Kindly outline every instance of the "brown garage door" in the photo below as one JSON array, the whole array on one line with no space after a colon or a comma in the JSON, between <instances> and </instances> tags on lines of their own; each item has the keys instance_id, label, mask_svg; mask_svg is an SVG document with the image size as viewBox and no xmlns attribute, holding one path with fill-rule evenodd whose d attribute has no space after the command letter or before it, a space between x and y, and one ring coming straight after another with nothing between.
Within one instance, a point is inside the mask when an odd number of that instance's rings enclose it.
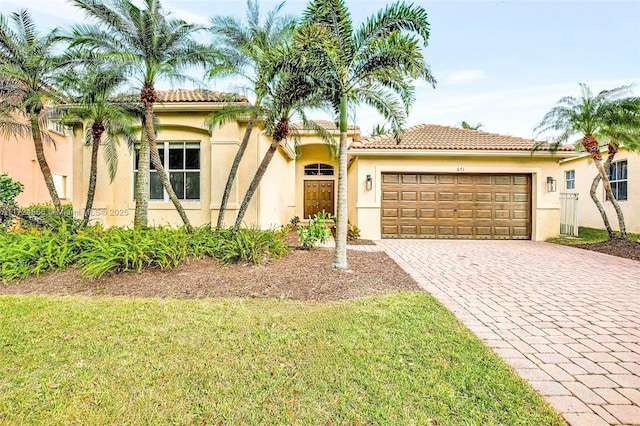
<instances>
[{"instance_id":1,"label":"brown garage door","mask_svg":"<svg viewBox=\"0 0 640 426\"><path fill-rule=\"evenodd\" d=\"M446 238L469 239L531 239L531 175L445 174L386 173L382 175L382 199L381 216L382 238Z\"/></svg>"}]
</instances>

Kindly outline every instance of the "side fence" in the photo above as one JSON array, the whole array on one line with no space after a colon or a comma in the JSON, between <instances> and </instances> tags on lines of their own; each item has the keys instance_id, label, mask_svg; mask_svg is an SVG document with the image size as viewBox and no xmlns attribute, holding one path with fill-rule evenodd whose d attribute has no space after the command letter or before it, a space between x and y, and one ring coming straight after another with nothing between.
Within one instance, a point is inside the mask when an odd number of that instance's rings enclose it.
<instances>
[{"instance_id":1,"label":"side fence","mask_svg":"<svg viewBox=\"0 0 640 426\"><path fill-rule=\"evenodd\" d=\"M560 234L567 236L578 236L578 193L560 193L561 213Z\"/></svg>"}]
</instances>

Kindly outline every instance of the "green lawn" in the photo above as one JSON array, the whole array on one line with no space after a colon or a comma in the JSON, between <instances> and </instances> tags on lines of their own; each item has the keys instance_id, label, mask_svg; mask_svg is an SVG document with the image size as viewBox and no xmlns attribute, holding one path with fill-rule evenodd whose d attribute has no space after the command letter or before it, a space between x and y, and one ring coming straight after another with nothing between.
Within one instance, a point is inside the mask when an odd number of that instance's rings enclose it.
<instances>
[{"instance_id":1,"label":"green lawn","mask_svg":"<svg viewBox=\"0 0 640 426\"><path fill-rule=\"evenodd\" d=\"M567 245L571 245L602 242L608 240L608 236L606 230L586 227L578 227L578 238L570 237L551 238L546 241L558 244ZM631 240L640 242L640 234L631 234L627 234Z\"/></svg>"},{"instance_id":2,"label":"green lawn","mask_svg":"<svg viewBox=\"0 0 640 426\"><path fill-rule=\"evenodd\" d=\"M563 421L530 387L427 293L406 291L341 303L305 303L280 300L234 299L177 300L114 298L64 298L33 296L0 296L0 424L194 424L254 425L259 424L492 425L564 425Z\"/></svg>"}]
</instances>

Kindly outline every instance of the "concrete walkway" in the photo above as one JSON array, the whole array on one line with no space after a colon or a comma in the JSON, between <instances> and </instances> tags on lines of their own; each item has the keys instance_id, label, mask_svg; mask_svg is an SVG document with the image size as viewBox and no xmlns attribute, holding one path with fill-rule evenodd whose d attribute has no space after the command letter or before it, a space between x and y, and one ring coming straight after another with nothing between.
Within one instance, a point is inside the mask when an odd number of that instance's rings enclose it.
<instances>
[{"instance_id":1,"label":"concrete walkway","mask_svg":"<svg viewBox=\"0 0 640 426\"><path fill-rule=\"evenodd\" d=\"M425 289L452 311L459 319L531 384L572 425L640 425L640 263L584 250L538 242L514 241L383 240L376 242Z\"/></svg>"}]
</instances>

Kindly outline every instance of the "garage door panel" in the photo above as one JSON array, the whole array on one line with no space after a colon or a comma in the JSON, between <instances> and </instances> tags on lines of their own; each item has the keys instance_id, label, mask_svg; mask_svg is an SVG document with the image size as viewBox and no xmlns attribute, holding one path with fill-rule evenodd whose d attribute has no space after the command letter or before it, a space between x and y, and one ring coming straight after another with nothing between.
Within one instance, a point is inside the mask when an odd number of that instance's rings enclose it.
<instances>
[{"instance_id":1,"label":"garage door panel","mask_svg":"<svg viewBox=\"0 0 640 426\"><path fill-rule=\"evenodd\" d=\"M382 204L381 208L382 238L467 238L490 239L528 239L531 235L531 177L527 175L495 175L393 173L382 175Z\"/></svg>"},{"instance_id":2,"label":"garage door panel","mask_svg":"<svg viewBox=\"0 0 640 426\"><path fill-rule=\"evenodd\" d=\"M382 200L385 201L396 201L400 199L398 191L383 191L382 196Z\"/></svg>"},{"instance_id":3,"label":"garage door panel","mask_svg":"<svg viewBox=\"0 0 640 426\"><path fill-rule=\"evenodd\" d=\"M435 201L436 199L436 193L432 191L421 191L420 194L420 201Z\"/></svg>"},{"instance_id":4,"label":"garage door panel","mask_svg":"<svg viewBox=\"0 0 640 426\"><path fill-rule=\"evenodd\" d=\"M400 175L396 174L383 174L382 176L382 180L383 184L395 184L399 183L400 179Z\"/></svg>"},{"instance_id":5,"label":"garage door panel","mask_svg":"<svg viewBox=\"0 0 640 426\"><path fill-rule=\"evenodd\" d=\"M401 209L401 218L407 218L414 219L418 217L417 214L417 209L414 208L410 209L405 208Z\"/></svg>"}]
</instances>

